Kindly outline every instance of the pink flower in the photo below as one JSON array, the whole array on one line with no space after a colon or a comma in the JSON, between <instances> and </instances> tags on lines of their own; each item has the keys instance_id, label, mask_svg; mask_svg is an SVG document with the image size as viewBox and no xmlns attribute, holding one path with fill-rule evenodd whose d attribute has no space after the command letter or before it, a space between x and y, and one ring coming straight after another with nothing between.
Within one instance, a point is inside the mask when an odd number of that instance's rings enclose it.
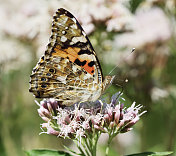
<instances>
[{"instance_id":1,"label":"pink flower","mask_svg":"<svg viewBox=\"0 0 176 156\"><path fill-rule=\"evenodd\" d=\"M123 133L128 131L132 129L131 127L139 120L141 115L147 111L139 112L143 106L140 105L136 106L134 102L130 107L126 109L123 104L121 104L119 100L120 96L120 93L117 93L112 96L111 103L109 104L101 102L101 104L97 101L93 103L86 106L86 103L82 103L79 108L75 105L72 107L60 107L57 101L53 99L45 100L41 101L39 105L40 107L38 110L39 115L46 123L42 123L42 128L47 129L46 133L48 134L57 135L58 137L79 139L79 140L83 137L87 137L96 130L97 132L104 133L109 133L110 131L116 133Z\"/></svg>"},{"instance_id":2,"label":"pink flower","mask_svg":"<svg viewBox=\"0 0 176 156\"><path fill-rule=\"evenodd\" d=\"M113 137L120 133L124 133L132 130L132 126L138 122L141 115L145 113L146 111L139 113L142 107L141 105L135 105L135 101L129 108L125 108L124 105L120 101L121 97L121 93L117 93L112 96L110 103L104 103L100 100L90 103L87 102L79 104L79 108L76 104L70 107L60 106L56 100L52 99L44 100L40 102L38 111L39 115L45 122L41 125L43 132L40 132L45 134L54 135L66 139L71 139L77 142L77 146L81 153L85 155L84 151L90 152L92 156L94 155L99 137L103 133L107 133L109 136L109 140L111 141Z\"/></svg>"}]
</instances>

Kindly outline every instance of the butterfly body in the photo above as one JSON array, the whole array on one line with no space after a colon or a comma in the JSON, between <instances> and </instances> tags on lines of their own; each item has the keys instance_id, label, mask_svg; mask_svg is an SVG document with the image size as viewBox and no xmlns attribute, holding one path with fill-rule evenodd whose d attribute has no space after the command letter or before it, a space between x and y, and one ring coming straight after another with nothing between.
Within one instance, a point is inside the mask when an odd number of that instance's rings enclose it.
<instances>
[{"instance_id":1,"label":"butterfly body","mask_svg":"<svg viewBox=\"0 0 176 156\"><path fill-rule=\"evenodd\" d=\"M114 76L107 76L103 79L101 68L95 52L89 40L84 31L74 16L66 10L62 8L58 10L53 18L52 31L47 48L44 55L40 59L38 63L34 68L31 75L30 86L29 91L33 93L36 98L55 98L63 105L69 106L77 102L93 101L97 100L107 87L113 80Z\"/></svg>"}]
</instances>

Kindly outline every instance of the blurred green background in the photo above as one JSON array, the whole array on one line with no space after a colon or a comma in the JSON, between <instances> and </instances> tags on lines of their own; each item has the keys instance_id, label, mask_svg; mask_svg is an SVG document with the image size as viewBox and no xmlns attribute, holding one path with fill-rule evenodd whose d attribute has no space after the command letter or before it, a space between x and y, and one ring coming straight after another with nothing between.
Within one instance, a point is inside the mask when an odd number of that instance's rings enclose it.
<instances>
[{"instance_id":1,"label":"blurred green background","mask_svg":"<svg viewBox=\"0 0 176 156\"><path fill-rule=\"evenodd\" d=\"M104 75L107 75L115 66L119 66L112 73L117 75L113 86L106 92L112 95L123 86L124 90L123 96L126 100L127 107L134 101L145 106L144 109L148 111L134 127L133 131L119 135L113 140L110 151L110 155L120 155L129 154L147 151L176 151L176 0L79 0L75 1L71 0L37 0L14 0L1 0L0 11L0 79L0 156L24 156L24 150L29 150L35 148L40 148L63 149L62 142L67 146L73 146L72 142L44 134L38 135L41 132L40 125L42 121L37 112L38 107L34 101L35 99L32 94L28 92L29 84L29 77L33 68L37 62L39 58L44 52L50 35L52 16L57 9L62 7L72 12L79 21L88 35L96 51L101 64ZM106 137L102 137L99 141L99 155L103 155ZM135 52L131 54L132 48L136 48ZM124 83L124 79L128 79L128 83Z\"/></svg>"}]
</instances>

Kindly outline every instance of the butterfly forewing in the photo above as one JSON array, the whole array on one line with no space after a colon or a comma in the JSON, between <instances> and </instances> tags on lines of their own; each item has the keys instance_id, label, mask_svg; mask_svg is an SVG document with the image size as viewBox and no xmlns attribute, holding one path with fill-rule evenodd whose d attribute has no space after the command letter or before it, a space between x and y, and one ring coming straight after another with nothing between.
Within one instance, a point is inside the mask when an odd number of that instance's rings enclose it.
<instances>
[{"instance_id":1,"label":"butterfly forewing","mask_svg":"<svg viewBox=\"0 0 176 156\"><path fill-rule=\"evenodd\" d=\"M71 105L77 102L90 101L94 101L101 95L102 89L102 74L98 60L91 44L89 40L84 31L74 16L66 10L61 8L56 13L53 18L52 31L47 48L44 55L40 59L38 63L31 74L30 87L29 91L33 93L37 98L56 98L61 104L66 105Z\"/></svg>"}]
</instances>

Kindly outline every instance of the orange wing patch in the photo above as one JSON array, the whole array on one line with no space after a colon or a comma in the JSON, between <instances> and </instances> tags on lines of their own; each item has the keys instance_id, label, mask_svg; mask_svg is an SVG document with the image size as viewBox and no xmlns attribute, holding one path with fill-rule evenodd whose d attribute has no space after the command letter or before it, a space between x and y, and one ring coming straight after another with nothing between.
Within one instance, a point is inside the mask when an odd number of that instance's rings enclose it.
<instances>
[{"instance_id":1,"label":"orange wing patch","mask_svg":"<svg viewBox=\"0 0 176 156\"><path fill-rule=\"evenodd\" d=\"M61 49L61 46L57 45L55 49L54 47L54 51L56 52L52 53L53 56L58 56L56 57L60 56L60 57L69 59L70 61L75 63L85 69L85 71L92 75L93 75L93 74L95 70L94 65L94 61L85 60L84 58L84 60L79 57L78 52L80 52L81 49L77 47L69 47L66 49Z\"/></svg>"},{"instance_id":2,"label":"orange wing patch","mask_svg":"<svg viewBox=\"0 0 176 156\"><path fill-rule=\"evenodd\" d=\"M74 47L76 48L72 47L74 48L70 47L69 47L66 49L61 49L61 46L57 45L55 49L54 47L54 51L56 52L52 53L53 56L59 56L65 58L69 58L70 61L73 62L75 61L75 58L78 58L78 53L80 50L80 48Z\"/></svg>"},{"instance_id":3,"label":"orange wing patch","mask_svg":"<svg viewBox=\"0 0 176 156\"><path fill-rule=\"evenodd\" d=\"M90 67L89 64L90 62L87 61L85 65L83 67L89 74L93 75L95 71L94 66Z\"/></svg>"}]
</instances>

